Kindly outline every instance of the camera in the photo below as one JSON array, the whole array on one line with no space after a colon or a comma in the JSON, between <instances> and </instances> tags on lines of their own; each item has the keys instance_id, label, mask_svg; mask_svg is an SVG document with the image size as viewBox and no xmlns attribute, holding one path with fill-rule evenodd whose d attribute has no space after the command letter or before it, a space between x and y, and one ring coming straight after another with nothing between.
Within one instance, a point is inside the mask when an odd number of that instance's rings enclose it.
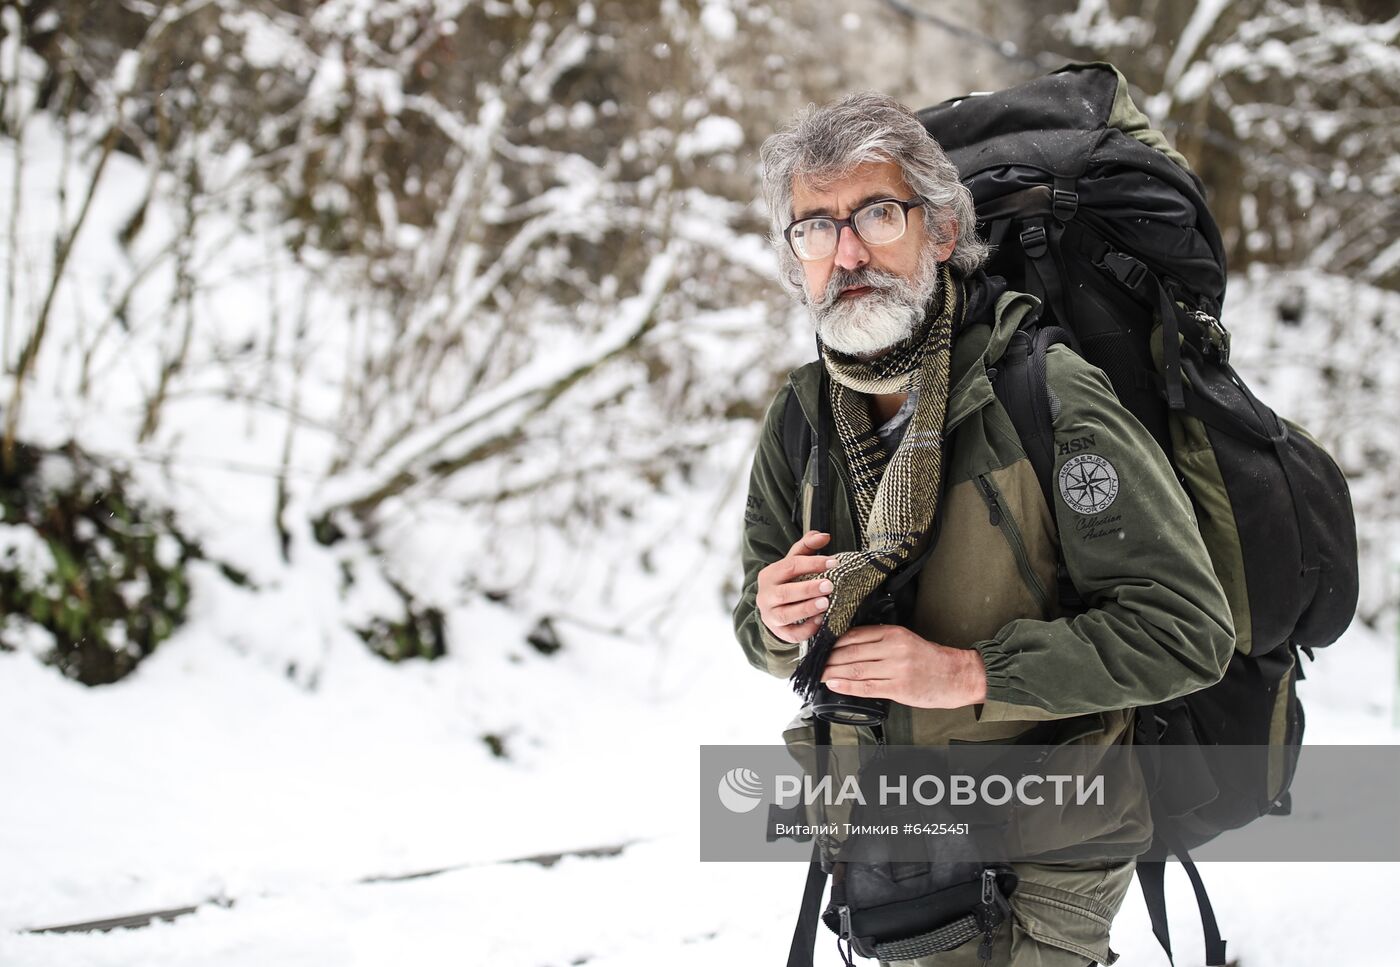
<instances>
[{"instance_id":1,"label":"camera","mask_svg":"<svg viewBox=\"0 0 1400 967\"><path fill-rule=\"evenodd\" d=\"M857 726L881 726L889 715L889 699L837 694L819 682L808 696L814 715L828 723ZM899 580L892 590L893 575L863 602L852 623L852 627L877 624L905 625L904 617L912 607L914 592L914 581Z\"/></svg>"}]
</instances>

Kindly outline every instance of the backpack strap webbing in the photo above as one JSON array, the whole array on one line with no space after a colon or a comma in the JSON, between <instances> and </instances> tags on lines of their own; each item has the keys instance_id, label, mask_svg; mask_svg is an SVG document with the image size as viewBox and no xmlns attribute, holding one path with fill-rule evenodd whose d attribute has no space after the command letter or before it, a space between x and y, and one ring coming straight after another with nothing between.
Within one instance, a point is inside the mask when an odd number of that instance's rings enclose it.
<instances>
[{"instance_id":1,"label":"backpack strap webbing","mask_svg":"<svg viewBox=\"0 0 1400 967\"><path fill-rule=\"evenodd\" d=\"M802 409L796 390L792 389L785 403L782 425L782 440L784 452L794 481L800 490L814 443L812 430ZM791 518L794 523L801 524L802 503L800 499L794 499Z\"/></svg>"},{"instance_id":2,"label":"backpack strap webbing","mask_svg":"<svg viewBox=\"0 0 1400 967\"><path fill-rule=\"evenodd\" d=\"M1167 919L1164 886L1165 862L1160 860L1148 861L1140 859L1136 865L1136 874L1150 919L1152 931L1167 957L1169 964L1175 965L1171 942L1169 925Z\"/></svg>"},{"instance_id":3,"label":"backpack strap webbing","mask_svg":"<svg viewBox=\"0 0 1400 967\"><path fill-rule=\"evenodd\" d=\"M798 916L790 946L787 967L812 967L813 963L817 929L820 918L820 911L828 874L822 863L819 837L814 837L811 857ZM827 767L826 752L830 745L830 724L817 717L814 721L814 741L820 769L824 774Z\"/></svg>"},{"instance_id":4,"label":"backpack strap webbing","mask_svg":"<svg viewBox=\"0 0 1400 967\"><path fill-rule=\"evenodd\" d=\"M1013 334L997 368L994 390L1011 420L1024 450L1032 465L1048 506L1053 507L1052 477L1054 454L1053 430L1046 374L1045 351L1054 343L1070 343L1069 333L1059 327L1040 328L1032 322L1024 325Z\"/></svg>"},{"instance_id":5,"label":"backpack strap webbing","mask_svg":"<svg viewBox=\"0 0 1400 967\"><path fill-rule=\"evenodd\" d=\"M1169 830L1170 822L1164 826L1160 821L1156 823L1155 836L1168 844L1169 851L1179 859L1191 883L1196 899L1201 921L1207 967L1225 967L1227 942L1221 936L1217 920L1206 888L1198 868L1189 853ZM1164 891L1165 860L1139 860L1135 868L1154 934L1170 962L1174 965Z\"/></svg>"},{"instance_id":6,"label":"backpack strap webbing","mask_svg":"<svg viewBox=\"0 0 1400 967\"><path fill-rule=\"evenodd\" d=\"M1171 964L1175 964L1171 945L1164 886L1166 856L1175 855L1180 861L1193 887L1201 920L1207 967L1226 967L1226 942L1221 936L1218 923L1202 877L1189 852L1176 834L1176 829L1170 817L1154 815L1154 844L1148 855L1151 859L1138 858L1136 873L1154 934ZM1160 741L1160 720L1155 719L1150 706L1137 709L1133 742L1140 748L1155 753ZM1153 755L1144 762L1144 773L1150 789L1161 781L1160 759Z\"/></svg>"},{"instance_id":7,"label":"backpack strap webbing","mask_svg":"<svg viewBox=\"0 0 1400 967\"><path fill-rule=\"evenodd\" d=\"M1065 227L1058 221L1041 218L1026 218L1020 224L1024 225L1019 234L1018 239L1026 257L1024 281L1028 291L1038 298L1059 324L1064 325L1071 318L1063 281L1067 277L1061 260L1060 247Z\"/></svg>"},{"instance_id":8,"label":"backpack strap webbing","mask_svg":"<svg viewBox=\"0 0 1400 967\"><path fill-rule=\"evenodd\" d=\"M1077 348L1072 332L1058 326L1038 326L1038 313L1031 313L1012 337L1000 361L995 365L994 392L1010 419L1031 464L1048 508L1054 513L1054 490L1053 483L1055 455L1051 404L1046 371L1046 355L1051 345L1062 344ZM1056 549L1056 580L1059 603L1067 613L1083 611L1084 604L1070 576L1061 551Z\"/></svg>"},{"instance_id":9,"label":"backpack strap webbing","mask_svg":"<svg viewBox=\"0 0 1400 967\"><path fill-rule=\"evenodd\" d=\"M821 904L826 884L827 874L822 865L818 842L814 839L813 848L802 899L787 961L787 967L812 967Z\"/></svg>"}]
</instances>

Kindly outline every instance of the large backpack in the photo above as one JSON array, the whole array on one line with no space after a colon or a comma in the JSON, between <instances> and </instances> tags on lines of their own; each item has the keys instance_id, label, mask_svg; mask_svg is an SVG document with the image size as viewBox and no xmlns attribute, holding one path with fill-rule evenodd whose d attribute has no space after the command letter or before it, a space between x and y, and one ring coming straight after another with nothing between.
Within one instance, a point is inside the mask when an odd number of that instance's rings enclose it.
<instances>
[{"instance_id":1,"label":"large backpack","mask_svg":"<svg viewBox=\"0 0 1400 967\"><path fill-rule=\"evenodd\" d=\"M999 93L955 99L919 112L921 122L949 155L974 197L980 231L994 248L988 271L1042 299L1040 326L1018 333L994 380L1048 499L1052 499L1053 442L1044 356L1055 342L1066 343L1107 374L1119 398L1159 442L1192 500L1203 539L1231 607L1237 650L1219 684L1137 714L1138 743L1259 746L1250 768L1223 768L1209 757L1191 778L1173 773L1153 797L1156 840L1138 870L1155 932L1170 958L1160 862L1171 852L1183 860L1200 902L1209 964L1225 963L1225 947L1188 849L1270 812L1284 813L1302 738L1303 712L1296 695L1297 654L1335 642L1353 618L1358 590L1356 534L1348 486L1336 463L1312 439L1259 401L1229 364L1229 333L1219 322L1226 284L1224 249L1198 177L1131 101L1122 73L1102 64L1076 64ZM1062 567L1061 599L1075 597Z\"/></svg>"},{"instance_id":2,"label":"large backpack","mask_svg":"<svg viewBox=\"0 0 1400 967\"><path fill-rule=\"evenodd\" d=\"M1231 608L1237 636L1235 653L1221 682L1191 695L1138 711L1135 734L1138 744L1257 746L1260 754L1244 769L1234 757L1228 770L1206 756L1194 775L1152 776L1155 843L1137 867L1155 933L1170 958L1163 886L1164 858L1177 854L1191 879L1200 905L1209 965L1225 963L1225 947L1189 849L1268 813L1289 812L1288 792L1302 740L1303 712L1297 697L1298 654L1332 643L1345 631L1355 611L1358 588L1355 525L1347 483L1332 458L1309 437L1259 401L1229 364L1230 336L1219 320L1226 279L1223 246L1198 177L1131 102L1123 76L1109 64L1071 64L1054 73L996 93L957 98L919 112L920 120L951 158L974 197L979 231L994 249L986 271L1042 299L1042 313L1019 331L990 374L1052 508L1055 456L1044 360L1052 345L1066 345L1105 372L1120 400L1158 440L1192 501L1202 536ZM809 459L811 432L797 406L784 419L785 449L796 471ZM1072 609L1079 597L1061 565L1060 601Z\"/></svg>"},{"instance_id":3,"label":"large backpack","mask_svg":"<svg viewBox=\"0 0 1400 967\"><path fill-rule=\"evenodd\" d=\"M1286 644L1307 650L1335 642L1354 615L1358 588L1355 528L1346 481L1329 456L1301 431L1258 401L1229 364L1229 334L1218 320L1225 290L1224 252L1199 179L1132 103L1122 75L1108 64L1076 64L1002 92L954 99L920 112L919 118L951 158L974 197L980 228L994 252L986 271L1042 299L1041 325L1066 330L1065 341L1108 376L1119 398L1160 443L1193 500L1205 542L1231 607L1240 655L1260 657ZM1047 410L1024 444L1046 482L1051 459ZM1016 340L1037 375L1044 375L1036 358L1053 339Z\"/></svg>"}]
</instances>

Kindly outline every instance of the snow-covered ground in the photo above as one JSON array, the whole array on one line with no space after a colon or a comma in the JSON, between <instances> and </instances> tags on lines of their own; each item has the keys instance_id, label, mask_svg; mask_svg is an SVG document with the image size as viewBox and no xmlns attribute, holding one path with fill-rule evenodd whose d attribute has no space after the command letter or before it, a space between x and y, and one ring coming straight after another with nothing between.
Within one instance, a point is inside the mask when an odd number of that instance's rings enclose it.
<instances>
[{"instance_id":1,"label":"snow-covered ground","mask_svg":"<svg viewBox=\"0 0 1400 967\"><path fill-rule=\"evenodd\" d=\"M545 658L523 643L528 627L503 607L487 604L460 616L466 645L439 662L388 666L352 645L332 645L311 688L237 642L239 592L205 574L191 623L125 682L96 690L72 684L23 653L0 656L0 962L7 966L375 964L630 965L782 962L805 871L799 864L703 864L697 861L698 744L772 742L794 705L785 685L748 669L715 603L687 615L666 647L564 627L565 650ZM1215 864L1205 867L1224 930L1245 965L1394 964L1374 942L1375 921L1393 906L1395 868L1382 864ZM1309 740L1321 743L1393 743L1395 656L1392 641L1357 627L1308 669ZM201 903L212 897L232 900L169 923L103 934L24 934L30 928ZM1164 964L1135 891L1115 925L1113 943L1129 965ZM1175 871L1170 899L1181 964L1197 962L1199 927L1185 878ZM521 725L504 739L510 759L495 758L480 737L483 725L512 709ZM617 856L564 859L550 867L514 858L624 844ZM449 868L453 871L404 882L357 883L364 878ZM824 941L819 962L837 962Z\"/></svg>"},{"instance_id":2,"label":"snow-covered ground","mask_svg":"<svg viewBox=\"0 0 1400 967\"><path fill-rule=\"evenodd\" d=\"M742 496L734 487L752 440L728 440L683 492L653 500L628 532L666 535L661 554L639 563L639 546L608 530L555 548L546 537L488 564L474 520L430 504L397 518L384 536L398 575L447 612L450 653L440 661L390 665L372 656L347 626L398 604L354 540L323 549L306 534L309 508L323 503L348 332L333 288L298 301L310 276L277 245L215 209L196 248L208 293L185 367L153 440L137 445L144 403L173 337L163 315L172 281L164 274L133 290L134 333L119 336L109 302L170 239L178 211L155 203L132 251L115 243L147 176L135 161L113 158L84 233L26 404L21 438L55 447L73 437L94 451L133 459L138 490L171 507L211 556L249 572L259 590L235 587L210 564L194 564L191 619L127 680L92 690L65 679L28 652L0 653L0 967L487 964L511 967L782 963L806 868L797 864L700 864L697 813L700 744L773 743L796 706L790 690L744 663L718 590L733 579ZM1400 963L1373 938L1398 897L1391 865L1211 865L1205 870L1224 930L1244 966ZM1307 669L1308 741L1322 743L1395 743L1395 635L1355 628ZM42 279L53 251L60 144L50 124L36 117L21 152L0 151L0 186L13 184L12 155L28 157L21 271ZM305 421L287 446L292 560L283 562L273 529L275 482L290 424L277 407L261 407L262 390L294 400ZM1115 925L1113 944L1129 967L1164 964L1135 891ZM32 934L27 929L198 904L198 911L173 922L108 933ZM538 597L493 604L473 589L513 587L517 571L541 571L575 590L568 607L542 607ZM1184 876L1168 883L1180 965L1200 962L1199 924ZM711 341L714 379L762 381L766 374L736 364L734 332L687 324L687 339ZM552 615L565 647L547 657L525 642L541 613ZM520 859L596 848L609 854L544 864ZM304 345L277 314L318 321ZM85 156L78 151L69 196L82 196ZM358 576L348 597L340 588L345 566ZM41 289L23 289L20 308L32 309ZM496 544L529 543L505 526ZM837 962L825 936L819 962ZM1275 393L1294 377L1280 370Z\"/></svg>"}]
</instances>

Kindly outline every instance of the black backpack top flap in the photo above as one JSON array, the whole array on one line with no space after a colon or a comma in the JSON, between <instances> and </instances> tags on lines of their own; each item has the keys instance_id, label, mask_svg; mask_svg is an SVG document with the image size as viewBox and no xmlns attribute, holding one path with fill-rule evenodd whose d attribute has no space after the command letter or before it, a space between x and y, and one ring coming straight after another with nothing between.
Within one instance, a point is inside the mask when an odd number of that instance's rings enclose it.
<instances>
[{"instance_id":1,"label":"black backpack top flap","mask_svg":"<svg viewBox=\"0 0 1400 967\"><path fill-rule=\"evenodd\" d=\"M1091 142L1106 130L1117 93L1118 84L1116 72L1106 65L1081 65L1036 78L1001 91L957 97L917 112L919 120L965 174L977 167L971 163L975 155L1008 133L1047 132L1067 136L1078 135L1079 143Z\"/></svg>"},{"instance_id":2,"label":"black backpack top flap","mask_svg":"<svg viewBox=\"0 0 1400 967\"><path fill-rule=\"evenodd\" d=\"M1000 218L1039 204L1047 217L1076 218L1076 212L1098 215L1096 229L1117 248L1143 259L1160 277L1177 279L1195 304L1213 313L1219 310L1225 291L1225 255L1218 228L1210 213L1199 178L1184 165L1130 102L1119 103L1121 75L1109 64L1076 64L1002 91L956 98L918 112L919 120L949 156L972 193L980 220ZM1077 198L1069 208L1057 210L1052 188L1072 187Z\"/></svg>"}]
</instances>

